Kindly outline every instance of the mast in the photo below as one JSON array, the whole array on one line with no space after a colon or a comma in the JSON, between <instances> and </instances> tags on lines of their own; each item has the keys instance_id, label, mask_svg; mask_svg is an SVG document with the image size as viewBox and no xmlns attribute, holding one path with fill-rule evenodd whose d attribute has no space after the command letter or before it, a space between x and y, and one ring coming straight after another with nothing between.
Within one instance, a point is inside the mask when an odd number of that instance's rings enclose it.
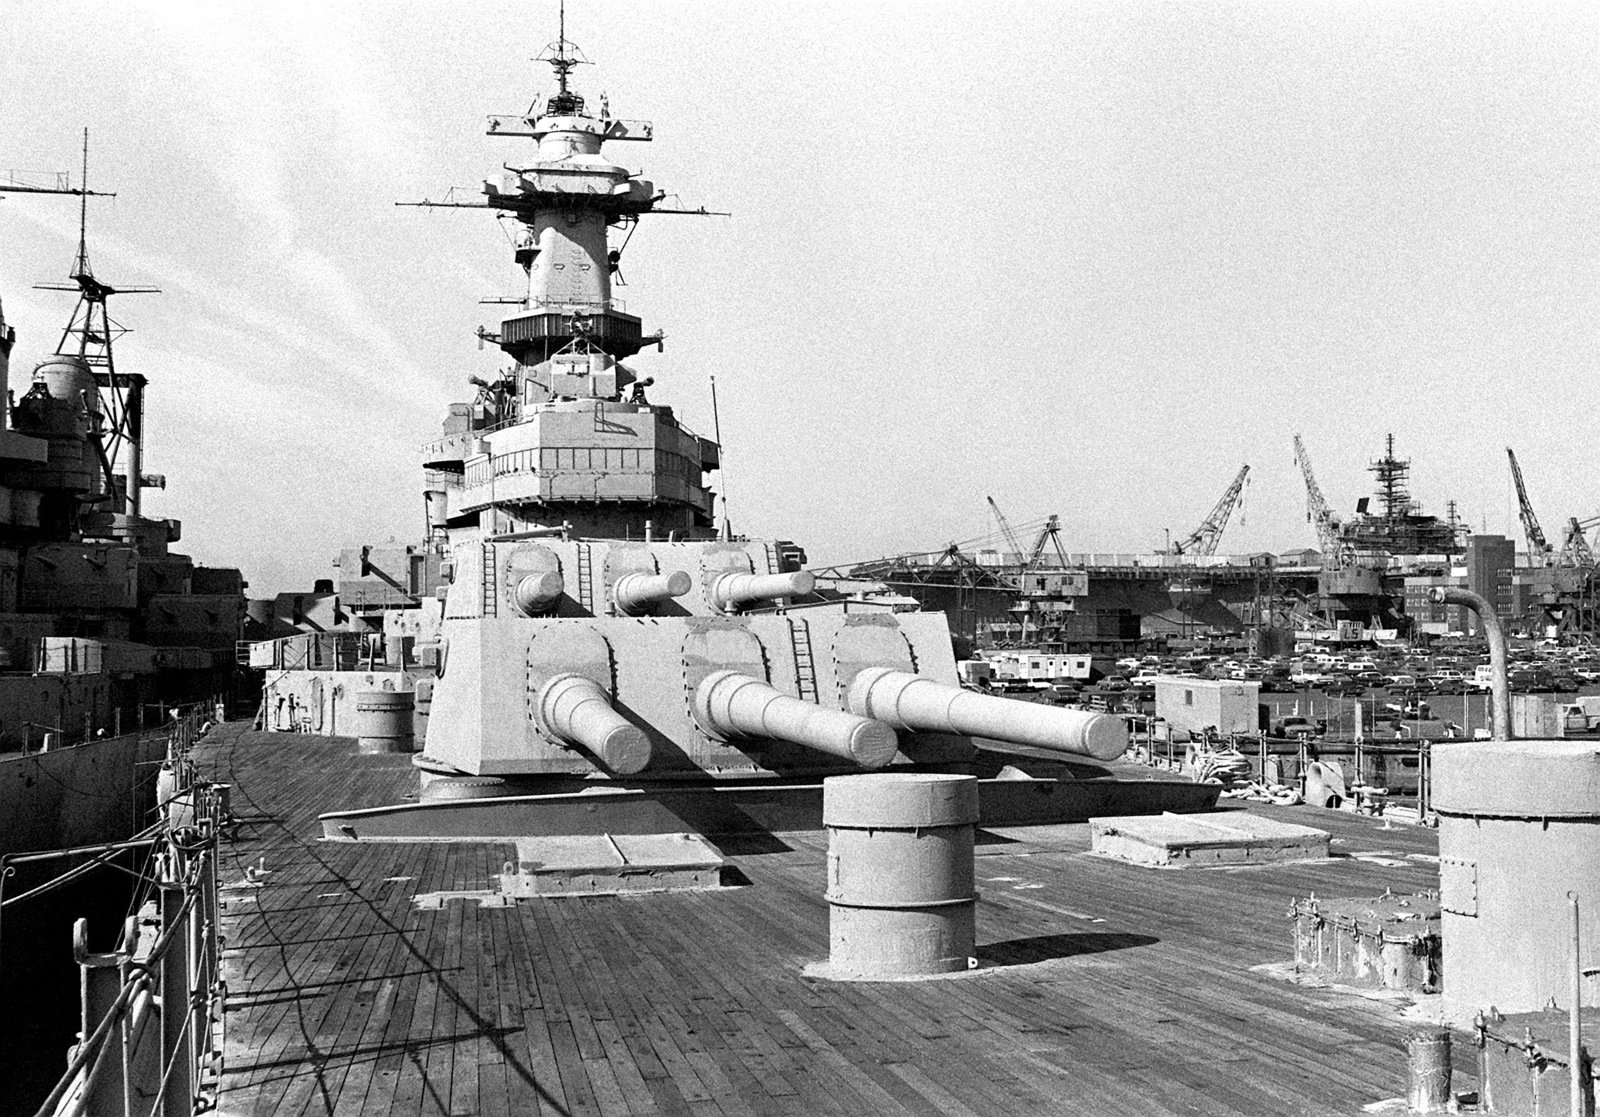
<instances>
[{"instance_id":1,"label":"mast","mask_svg":"<svg viewBox=\"0 0 1600 1117\"><path fill-rule=\"evenodd\" d=\"M119 374L115 367L113 341L129 331L108 315L109 296L120 294L159 293L159 288L143 286L116 287L98 280L90 265L86 242L88 129L84 129L83 142L79 245L69 277L71 284L35 284L36 289L78 292L79 300L55 350L58 356L78 357L91 371L97 384L109 442L104 449L113 473L121 476L120 509L131 518L141 515L143 411L143 395L147 380L141 373Z\"/></svg>"},{"instance_id":2,"label":"mast","mask_svg":"<svg viewBox=\"0 0 1600 1117\"><path fill-rule=\"evenodd\" d=\"M512 256L527 278L520 297L484 301L511 305L497 332L478 330L516 362L496 384L482 386L490 398L468 444L452 433L428 450L424 464L446 507L445 525L499 534L546 530L614 538L646 537L711 538L715 531L715 495L706 486L704 473L720 467L719 445L685 430L669 408L645 398L652 383L621 363L648 347L662 347L663 333L644 334L641 321L613 296L613 279L630 236L644 214L707 212L659 207L665 194L609 158L602 146L613 141L649 142L653 131L649 122L614 117L604 94L594 106L573 87L572 72L589 61L565 35L564 11L557 38L537 55L555 74L555 89L519 115L491 115L486 133L518 144L500 176L483 183L483 202L425 202L417 204L496 210L518 223ZM612 228L628 231L615 248L608 239Z\"/></svg>"},{"instance_id":3,"label":"mast","mask_svg":"<svg viewBox=\"0 0 1600 1117\"><path fill-rule=\"evenodd\" d=\"M77 189L70 186L69 172L52 172L56 180L54 185L42 186L19 181L13 176L0 181L0 193L39 194L81 196L85 205L88 196L116 196L102 192L88 190L85 180ZM0 433L9 427L9 406L7 397L9 390L9 373L8 358L16 340L15 330L5 323L3 306L0 306Z\"/></svg>"}]
</instances>

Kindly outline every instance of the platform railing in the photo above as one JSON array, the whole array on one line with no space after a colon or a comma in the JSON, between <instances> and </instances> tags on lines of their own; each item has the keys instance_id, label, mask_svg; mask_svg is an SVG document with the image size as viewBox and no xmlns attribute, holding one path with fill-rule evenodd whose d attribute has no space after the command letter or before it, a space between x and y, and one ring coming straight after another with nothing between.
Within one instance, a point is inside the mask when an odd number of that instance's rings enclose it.
<instances>
[{"instance_id":1,"label":"platform railing","mask_svg":"<svg viewBox=\"0 0 1600 1117\"><path fill-rule=\"evenodd\" d=\"M128 1117L185 1117L214 1108L222 1058L222 1027L226 985L221 976L218 925L218 840L227 819L227 797L220 787L187 778L188 765L177 766L182 779L165 799L166 827L146 840L154 855L147 895L138 915L127 918L116 946L109 954L89 952L85 919L74 926L74 954L81 971L82 1011L79 1043L71 1051L67 1070L37 1112L37 1117L89 1117L109 1113Z\"/></svg>"}]
</instances>

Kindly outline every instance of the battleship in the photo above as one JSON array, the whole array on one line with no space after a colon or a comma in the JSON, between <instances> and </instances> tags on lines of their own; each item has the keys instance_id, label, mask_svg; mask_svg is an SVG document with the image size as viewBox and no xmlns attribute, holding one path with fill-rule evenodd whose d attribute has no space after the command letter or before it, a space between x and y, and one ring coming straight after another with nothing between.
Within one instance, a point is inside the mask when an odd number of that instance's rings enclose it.
<instances>
[{"instance_id":1,"label":"battleship","mask_svg":"<svg viewBox=\"0 0 1600 1117\"><path fill-rule=\"evenodd\" d=\"M1350 1113L1374 1111L1588 1112L1593 1082L1581 1036L1593 1019L1595 924L1564 893L1593 874L1594 753L1574 743L1497 739L1436 752L1434 828L1369 814L1252 804L1216 812L1217 787L1168 781L1121 759L1127 733L1105 715L1017 704L960 687L947 621L884 595L822 593L795 543L739 536L706 483L722 447L686 428L623 363L649 341L639 320L610 304L611 231L653 211L657 190L603 155L604 144L654 135L571 87L578 55L563 31L545 53L557 87L522 116L491 119L491 134L521 147L472 208L509 213L522 228L512 248L530 286L493 338L515 365L452 412L423 457L427 537L417 545L345 550L339 577L388 586L351 631L263 640L251 654L266 673L259 719L221 725L193 748L173 807L159 899L105 952L80 949L85 1005L79 1042L42 1112L725 1114ZM1491 623L1484 599L1440 591Z\"/></svg>"},{"instance_id":2,"label":"battleship","mask_svg":"<svg viewBox=\"0 0 1600 1117\"><path fill-rule=\"evenodd\" d=\"M17 1038L0 1057L0 1108L55 1078L60 1069L34 1058L34 1049L60 1045L78 1018L71 930L77 916L95 917L97 946L129 902L133 855L114 848L155 825L159 770L175 743L181 748L232 699L239 681L234 662L245 608L244 581L238 569L203 567L172 548L182 535L179 521L147 515L141 490L165 487L165 477L144 469L146 375L117 368L113 342L126 330L107 312L111 296L153 289L113 285L96 277L88 256L87 134L81 183L0 181L0 194L70 194L79 198L78 247L66 282L40 285L78 297L53 353L36 362L27 380L12 377L19 333L0 313L0 471L0 929L0 999L18 1020Z\"/></svg>"}]
</instances>

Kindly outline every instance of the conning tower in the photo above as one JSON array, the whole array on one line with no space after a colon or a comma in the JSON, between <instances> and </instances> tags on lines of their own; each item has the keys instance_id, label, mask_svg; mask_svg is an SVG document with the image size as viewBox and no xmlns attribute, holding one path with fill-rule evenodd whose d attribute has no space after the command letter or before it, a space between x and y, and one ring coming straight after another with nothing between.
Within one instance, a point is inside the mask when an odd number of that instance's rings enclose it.
<instances>
[{"instance_id":1,"label":"conning tower","mask_svg":"<svg viewBox=\"0 0 1600 1117\"><path fill-rule=\"evenodd\" d=\"M652 183L609 161L601 150L608 141L650 141L649 123L614 118L603 96L596 111L569 86L572 69L586 61L564 36L539 56L555 70L558 89L519 117L491 116L488 134L524 145L503 176L484 183L485 205L513 217L519 226L513 255L528 277L526 293L495 333L482 332L516 361L495 383L480 381L477 400L453 407L443 437L425 449L431 528L476 526L496 535L566 526L581 534L618 538L708 538L714 532L714 494L706 488L704 473L718 467L718 446L686 429L667 407L646 401L649 384L621 362L648 345L661 346L662 335L643 336L641 321L612 296L622 249L610 247L610 229L632 229L662 199Z\"/></svg>"}]
</instances>

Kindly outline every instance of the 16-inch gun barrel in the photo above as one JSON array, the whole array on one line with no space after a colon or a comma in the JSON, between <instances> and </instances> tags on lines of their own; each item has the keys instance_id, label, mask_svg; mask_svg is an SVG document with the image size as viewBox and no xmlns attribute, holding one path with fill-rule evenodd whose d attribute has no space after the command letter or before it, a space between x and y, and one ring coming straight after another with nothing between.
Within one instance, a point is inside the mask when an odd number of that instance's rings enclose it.
<instances>
[{"instance_id":1,"label":"16-inch gun barrel","mask_svg":"<svg viewBox=\"0 0 1600 1117\"><path fill-rule=\"evenodd\" d=\"M787 573L766 575L731 573L721 574L710 585L710 598L717 609L732 611L748 605L784 597L809 594L815 587L815 576L806 570Z\"/></svg>"},{"instance_id":2,"label":"16-inch gun barrel","mask_svg":"<svg viewBox=\"0 0 1600 1117\"><path fill-rule=\"evenodd\" d=\"M587 676L569 672L550 679L539 689L536 707L540 724L552 734L568 744L581 746L599 760L611 772L624 775L636 774L648 765L652 750L649 738L645 732L616 712L605 689Z\"/></svg>"},{"instance_id":3,"label":"16-inch gun barrel","mask_svg":"<svg viewBox=\"0 0 1600 1117\"><path fill-rule=\"evenodd\" d=\"M564 591L564 583L560 574L554 571L541 571L524 576L517 582L513 595L516 609L525 616L531 617L546 614L556 606Z\"/></svg>"},{"instance_id":4,"label":"16-inch gun barrel","mask_svg":"<svg viewBox=\"0 0 1600 1117\"><path fill-rule=\"evenodd\" d=\"M1062 752L1082 754L1105 760L1115 759L1127 749L1128 733L1125 724L1114 715L1058 708L977 693L906 672L880 667L863 669L849 686L845 705L852 712L884 722L899 729L965 734Z\"/></svg>"},{"instance_id":5,"label":"16-inch gun barrel","mask_svg":"<svg viewBox=\"0 0 1600 1117\"><path fill-rule=\"evenodd\" d=\"M619 612L626 616L647 614L669 599L681 596L692 588L693 580L687 572L679 570L669 574L648 574L641 572L628 573L617 579L613 586L613 599Z\"/></svg>"},{"instance_id":6,"label":"16-inch gun barrel","mask_svg":"<svg viewBox=\"0 0 1600 1117\"><path fill-rule=\"evenodd\" d=\"M896 731L885 723L786 695L756 677L726 669L707 676L696 689L693 706L695 721L717 735L773 739L794 743L852 761L869 770L883 767L891 761L899 748Z\"/></svg>"}]
</instances>

